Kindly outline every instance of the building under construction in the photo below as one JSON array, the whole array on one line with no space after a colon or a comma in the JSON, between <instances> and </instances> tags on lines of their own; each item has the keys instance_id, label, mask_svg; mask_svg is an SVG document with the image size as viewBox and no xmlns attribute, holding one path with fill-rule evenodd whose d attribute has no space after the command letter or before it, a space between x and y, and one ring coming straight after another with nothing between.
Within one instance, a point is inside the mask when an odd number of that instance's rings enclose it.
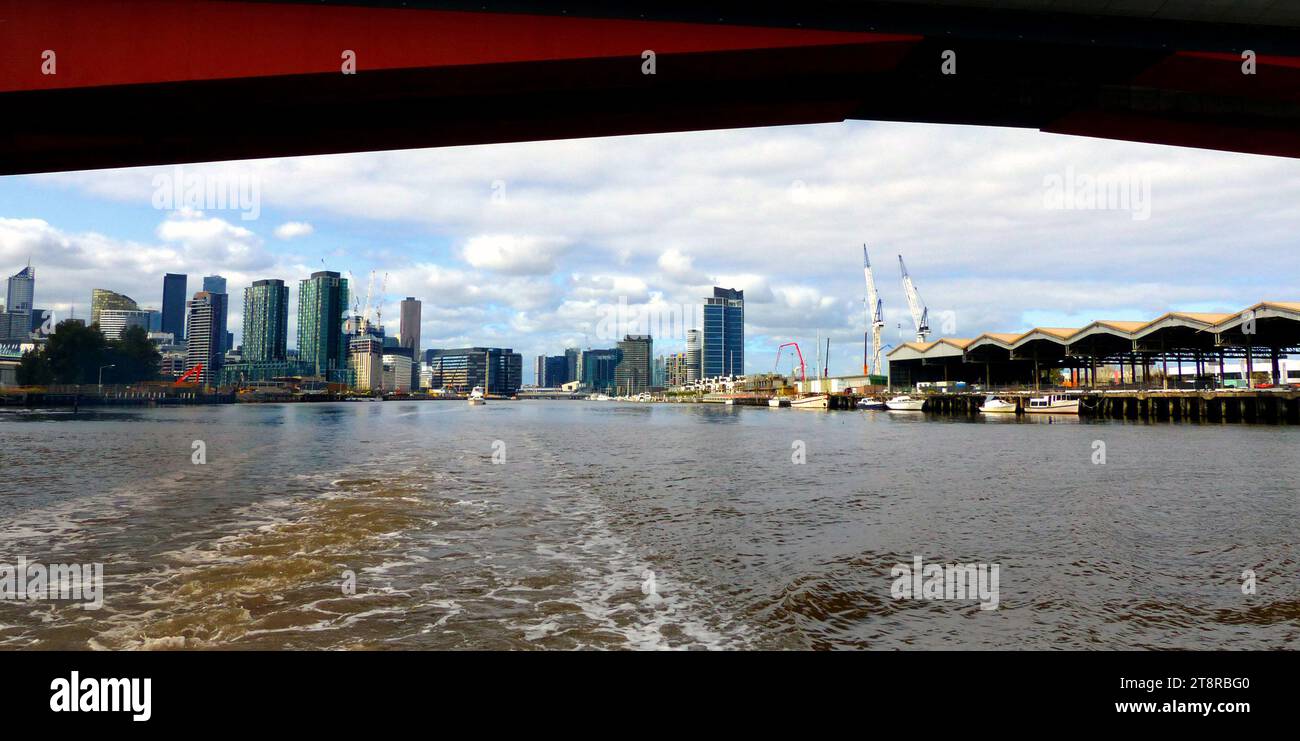
<instances>
[{"instance_id":1,"label":"building under construction","mask_svg":"<svg viewBox=\"0 0 1300 741\"><path fill-rule=\"evenodd\" d=\"M1037 327L1022 333L984 333L972 339L944 338L932 341L904 343L887 353L891 389L913 389L917 383L962 382L987 388L1040 388L1060 385L1082 388L1115 385L1116 368L1120 379L1142 387L1152 383L1156 370L1169 379L1172 367L1194 367L1198 385L1221 386L1229 359L1244 367L1247 385L1254 385L1255 374L1266 373L1274 386L1292 382L1281 377L1280 358L1300 351L1300 302L1263 302L1234 313L1170 312L1150 321L1097 321L1080 328Z\"/></svg>"}]
</instances>

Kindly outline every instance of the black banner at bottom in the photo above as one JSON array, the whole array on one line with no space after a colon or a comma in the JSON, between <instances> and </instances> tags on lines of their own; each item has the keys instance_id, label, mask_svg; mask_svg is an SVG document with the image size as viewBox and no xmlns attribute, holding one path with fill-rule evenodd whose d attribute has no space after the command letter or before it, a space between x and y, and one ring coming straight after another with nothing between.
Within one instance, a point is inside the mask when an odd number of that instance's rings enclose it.
<instances>
[{"instance_id":1,"label":"black banner at bottom","mask_svg":"<svg viewBox=\"0 0 1300 741\"><path fill-rule=\"evenodd\" d=\"M868 653L622 654L580 653L242 652L106 653L5 652L0 688L11 716L39 722L42 728L119 726L119 730L321 729L335 731L345 727L430 729L431 718L488 721L498 730L511 724L554 730L607 717L668 722L755 724L843 720L924 719L925 724L953 722L963 729L993 721L1040 720L1069 727L1098 725L1243 723L1278 721L1291 707L1296 663L1288 653Z\"/></svg>"}]
</instances>

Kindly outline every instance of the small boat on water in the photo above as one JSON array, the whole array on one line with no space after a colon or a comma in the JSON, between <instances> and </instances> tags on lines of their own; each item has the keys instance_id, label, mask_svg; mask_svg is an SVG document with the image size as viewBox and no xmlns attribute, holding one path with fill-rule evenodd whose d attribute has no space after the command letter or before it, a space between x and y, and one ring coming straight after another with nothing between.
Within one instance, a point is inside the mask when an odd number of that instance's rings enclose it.
<instances>
[{"instance_id":1,"label":"small boat on water","mask_svg":"<svg viewBox=\"0 0 1300 741\"><path fill-rule=\"evenodd\" d=\"M885 402L886 409L893 411L923 411L926 401L922 398L918 399L907 395L901 395L893 398Z\"/></svg>"},{"instance_id":2,"label":"small boat on water","mask_svg":"<svg viewBox=\"0 0 1300 741\"><path fill-rule=\"evenodd\" d=\"M475 386L471 392L467 400L470 405L482 405L486 403L485 393L483 387Z\"/></svg>"},{"instance_id":3,"label":"small boat on water","mask_svg":"<svg viewBox=\"0 0 1300 741\"><path fill-rule=\"evenodd\" d=\"M1040 397L1032 397L1023 411L1032 414L1070 414L1077 415L1079 411L1079 399L1058 395L1048 395Z\"/></svg>"},{"instance_id":4,"label":"small boat on water","mask_svg":"<svg viewBox=\"0 0 1300 741\"><path fill-rule=\"evenodd\" d=\"M882 399L862 398L856 404L856 408L863 410L881 410L886 409L886 404Z\"/></svg>"},{"instance_id":5,"label":"small boat on water","mask_svg":"<svg viewBox=\"0 0 1300 741\"><path fill-rule=\"evenodd\" d=\"M768 399L768 406L772 408L787 407L791 405L790 399L777 398Z\"/></svg>"},{"instance_id":6,"label":"small boat on water","mask_svg":"<svg viewBox=\"0 0 1300 741\"><path fill-rule=\"evenodd\" d=\"M602 393L598 393L587 397L591 400L598 401L608 401L612 399L607 395Z\"/></svg>"},{"instance_id":7,"label":"small boat on water","mask_svg":"<svg viewBox=\"0 0 1300 741\"><path fill-rule=\"evenodd\" d=\"M979 408L979 412L987 414L1015 414L1017 410L1016 404L999 398L989 397Z\"/></svg>"},{"instance_id":8,"label":"small boat on water","mask_svg":"<svg viewBox=\"0 0 1300 741\"><path fill-rule=\"evenodd\" d=\"M824 394L814 394L793 399L790 403L791 407L795 409L805 409L822 410L829 409L829 397Z\"/></svg>"}]
</instances>

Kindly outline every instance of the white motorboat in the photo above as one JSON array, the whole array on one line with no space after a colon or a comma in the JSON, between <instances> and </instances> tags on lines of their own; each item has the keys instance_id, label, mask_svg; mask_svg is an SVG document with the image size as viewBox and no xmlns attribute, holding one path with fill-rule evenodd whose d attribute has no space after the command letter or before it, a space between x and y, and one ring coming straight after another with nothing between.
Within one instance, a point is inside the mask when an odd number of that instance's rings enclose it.
<instances>
[{"instance_id":1,"label":"white motorboat","mask_svg":"<svg viewBox=\"0 0 1300 741\"><path fill-rule=\"evenodd\" d=\"M1070 414L1077 415L1079 411L1079 399L1057 395L1048 395L1040 397L1032 397L1023 411L1032 414Z\"/></svg>"},{"instance_id":2,"label":"white motorboat","mask_svg":"<svg viewBox=\"0 0 1300 741\"><path fill-rule=\"evenodd\" d=\"M864 410L881 410L886 409L886 403L882 400L878 399L864 398L857 401L856 408Z\"/></svg>"},{"instance_id":3,"label":"white motorboat","mask_svg":"<svg viewBox=\"0 0 1300 741\"><path fill-rule=\"evenodd\" d=\"M902 395L893 398L885 402L886 409L893 411L923 411L925 404L925 399L921 398L916 398L906 395Z\"/></svg>"},{"instance_id":4,"label":"white motorboat","mask_svg":"<svg viewBox=\"0 0 1300 741\"><path fill-rule=\"evenodd\" d=\"M1017 410L1017 404L998 398L990 397L979 408L979 412L987 414L1015 414Z\"/></svg>"},{"instance_id":5,"label":"white motorboat","mask_svg":"<svg viewBox=\"0 0 1300 741\"><path fill-rule=\"evenodd\" d=\"M829 409L829 397L824 394L815 394L796 398L791 401L791 407L797 409L805 409L822 410Z\"/></svg>"},{"instance_id":6,"label":"white motorboat","mask_svg":"<svg viewBox=\"0 0 1300 741\"><path fill-rule=\"evenodd\" d=\"M788 407L791 404L789 399L776 398L768 399L768 406L772 408Z\"/></svg>"},{"instance_id":7,"label":"white motorboat","mask_svg":"<svg viewBox=\"0 0 1300 741\"><path fill-rule=\"evenodd\" d=\"M483 387L475 386L468 398L468 403L471 405L482 405L486 403L485 393Z\"/></svg>"}]
</instances>

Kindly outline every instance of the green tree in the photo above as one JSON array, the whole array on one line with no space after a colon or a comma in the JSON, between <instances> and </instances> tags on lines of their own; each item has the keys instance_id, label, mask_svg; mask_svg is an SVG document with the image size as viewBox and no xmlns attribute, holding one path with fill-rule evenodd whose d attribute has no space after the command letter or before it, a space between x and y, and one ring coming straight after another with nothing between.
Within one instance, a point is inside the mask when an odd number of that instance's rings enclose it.
<instances>
[{"instance_id":1,"label":"green tree","mask_svg":"<svg viewBox=\"0 0 1300 741\"><path fill-rule=\"evenodd\" d=\"M104 360L108 354L106 344L97 324L87 326L71 319L58 323L45 348L44 353L55 382L61 384L88 384L97 382L99 367L113 362Z\"/></svg>"},{"instance_id":2,"label":"green tree","mask_svg":"<svg viewBox=\"0 0 1300 741\"><path fill-rule=\"evenodd\" d=\"M113 369L106 369L105 378L112 378L112 382L122 384L131 384L157 379L161 364L161 354L148 337L147 331L138 325L124 329L119 339L110 342L108 356L105 363L115 365Z\"/></svg>"},{"instance_id":3,"label":"green tree","mask_svg":"<svg viewBox=\"0 0 1300 741\"><path fill-rule=\"evenodd\" d=\"M18 386L46 386L51 384L54 378L52 370L42 348L36 348L23 353L19 366L16 371Z\"/></svg>"}]
</instances>

